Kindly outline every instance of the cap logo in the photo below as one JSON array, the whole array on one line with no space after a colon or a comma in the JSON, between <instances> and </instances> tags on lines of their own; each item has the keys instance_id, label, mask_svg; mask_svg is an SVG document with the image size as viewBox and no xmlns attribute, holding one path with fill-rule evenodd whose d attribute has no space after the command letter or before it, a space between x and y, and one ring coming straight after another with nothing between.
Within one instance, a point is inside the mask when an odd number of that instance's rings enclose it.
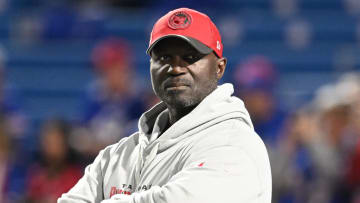
<instances>
[{"instance_id":1,"label":"cap logo","mask_svg":"<svg viewBox=\"0 0 360 203\"><path fill-rule=\"evenodd\" d=\"M168 24L170 28L175 29L184 29L188 27L191 24L192 20L191 16L187 13L182 11L181 11L174 13L169 19Z\"/></svg>"},{"instance_id":2,"label":"cap logo","mask_svg":"<svg viewBox=\"0 0 360 203\"><path fill-rule=\"evenodd\" d=\"M215 47L219 50L221 50L221 46L219 41L217 41L217 46Z\"/></svg>"}]
</instances>

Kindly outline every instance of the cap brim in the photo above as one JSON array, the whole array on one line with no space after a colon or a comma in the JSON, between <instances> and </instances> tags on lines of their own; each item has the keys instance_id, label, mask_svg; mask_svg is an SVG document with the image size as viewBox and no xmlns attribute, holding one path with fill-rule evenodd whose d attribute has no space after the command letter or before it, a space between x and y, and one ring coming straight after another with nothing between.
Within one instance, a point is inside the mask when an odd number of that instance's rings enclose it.
<instances>
[{"instance_id":1,"label":"cap brim","mask_svg":"<svg viewBox=\"0 0 360 203\"><path fill-rule=\"evenodd\" d=\"M146 52L149 56L150 54L152 49L162 40L167 38L174 37L182 39L186 41L187 42L198 51L203 54L209 54L214 51L213 50L205 45L199 41L193 38L185 36L179 35L167 35L158 39L154 42L151 45L147 50Z\"/></svg>"}]
</instances>

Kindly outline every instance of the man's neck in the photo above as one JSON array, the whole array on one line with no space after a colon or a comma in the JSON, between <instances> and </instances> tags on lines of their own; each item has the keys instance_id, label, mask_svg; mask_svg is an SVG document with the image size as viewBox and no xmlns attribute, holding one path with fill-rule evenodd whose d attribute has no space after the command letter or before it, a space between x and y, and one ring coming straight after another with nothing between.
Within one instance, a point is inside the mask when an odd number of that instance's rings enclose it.
<instances>
[{"instance_id":1,"label":"man's neck","mask_svg":"<svg viewBox=\"0 0 360 203\"><path fill-rule=\"evenodd\" d=\"M190 113L197 105L194 105L192 106L180 108L176 108L174 107L168 106L169 112L169 127L179 120L183 117Z\"/></svg>"}]
</instances>

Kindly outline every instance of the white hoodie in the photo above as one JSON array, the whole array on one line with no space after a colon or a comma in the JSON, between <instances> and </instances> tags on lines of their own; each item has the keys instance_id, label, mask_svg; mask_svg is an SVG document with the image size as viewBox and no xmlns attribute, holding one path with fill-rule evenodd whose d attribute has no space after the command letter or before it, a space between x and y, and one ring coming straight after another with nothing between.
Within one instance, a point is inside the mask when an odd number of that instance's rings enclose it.
<instances>
[{"instance_id":1,"label":"white hoodie","mask_svg":"<svg viewBox=\"0 0 360 203\"><path fill-rule=\"evenodd\" d=\"M168 111L164 103L160 103L142 115L139 121L139 132L121 140L116 144L109 146L101 151L93 163L86 168L84 175L70 191L58 199L58 203L97 203L101 202L106 203L271 203L271 171L267 151L262 141L253 129L249 115L242 102L239 98L232 96L234 90L232 84L225 84L220 86L203 100L192 112L180 119L158 137L167 124L169 118Z\"/></svg>"}]
</instances>

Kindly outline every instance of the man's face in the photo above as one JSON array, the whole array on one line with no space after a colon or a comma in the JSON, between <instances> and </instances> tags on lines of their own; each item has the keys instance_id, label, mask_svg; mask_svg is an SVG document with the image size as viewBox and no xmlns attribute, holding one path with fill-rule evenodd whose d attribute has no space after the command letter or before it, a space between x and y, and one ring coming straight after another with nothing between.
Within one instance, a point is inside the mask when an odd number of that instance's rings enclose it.
<instances>
[{"instance_id":1,"label":"man's face","mask_svg":"<svg viewBox=\"0 0 360 203\"><path fill-rule=\"evenodd\" d=\"M173 38L162 39L153 49L151 53L151 74L152 84L155 94L168 105L177 108L183 108L197 105L209 94L217 87L218 78L217 73L217 58L214 53L206 55L200 53L184 40L172 37Z\"/></svg>"}]
</instances>

